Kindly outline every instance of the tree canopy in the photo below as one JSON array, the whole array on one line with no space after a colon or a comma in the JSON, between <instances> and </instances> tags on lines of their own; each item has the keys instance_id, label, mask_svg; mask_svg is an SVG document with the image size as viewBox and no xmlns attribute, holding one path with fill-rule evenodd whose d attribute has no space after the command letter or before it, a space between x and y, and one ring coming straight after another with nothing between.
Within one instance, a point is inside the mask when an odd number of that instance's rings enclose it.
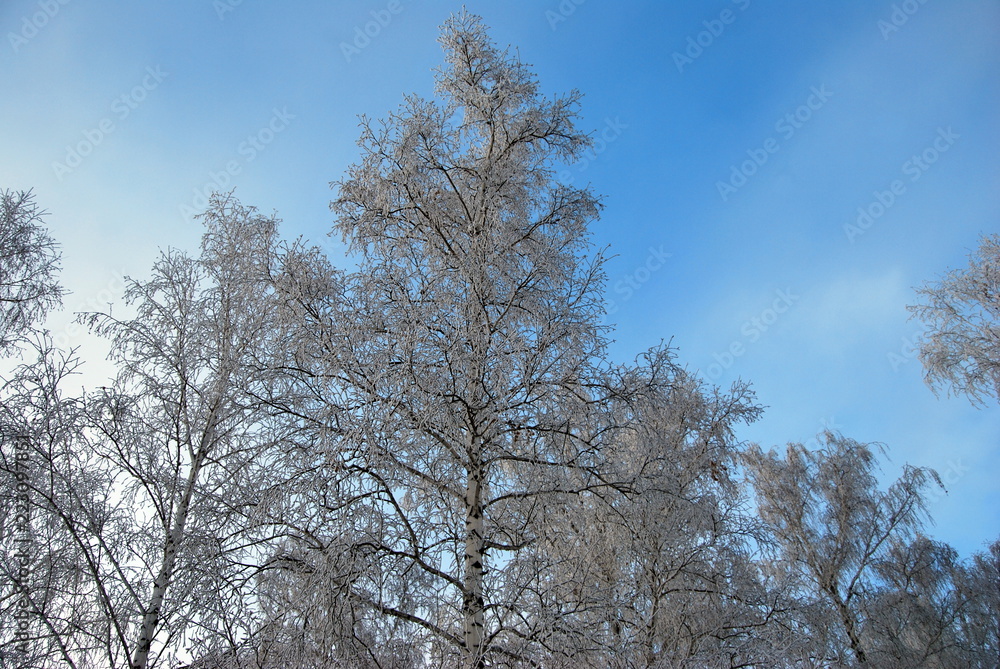
<instances>
[{"instance_id":1,"label":"tree canopy","mask_svg":"<svg viewBox=\"0 0 1000 669\"><path fill-rule=\"evenodd\" d=\"M109 343L114 373L105 385L72 394L66 386L83 361L53 345L38 324L59 303L58 254L30 194L4 191L0 235L0 355L34 349L0 384L0 669L20 666L250 668L833 667L995 666L1000 649L999 542L967 561L926 535L928 494L941 480L930 469L908 466L884 487L878 473L886 448L828 432L817 449L789 443L783 453L740 441L739 429L763 413L748 382L714 387L680 364L676 350L659 344L625 365L610 359L604 318L605 258L589 238L602 206L592 191L559 183L554 174L591 144L579 125L579 92L548 98L518 55L496 47L479 17L463 12L445 22L440 40L445 55L432 100L412 95L382 121L361 120L360 158L334 186L334 228L347 242L357 268L344 270L306 240L282 240L279 221L223 193L210 198L199 252L162 251L148 279L127 281L129 317L90 312L77 318ZM948 383L975 399L996 392L997 237L986 238L967 271L921 291L930 301L914 311L936 327L922 355L932 383Z\"/></svg>"}]
</instances>

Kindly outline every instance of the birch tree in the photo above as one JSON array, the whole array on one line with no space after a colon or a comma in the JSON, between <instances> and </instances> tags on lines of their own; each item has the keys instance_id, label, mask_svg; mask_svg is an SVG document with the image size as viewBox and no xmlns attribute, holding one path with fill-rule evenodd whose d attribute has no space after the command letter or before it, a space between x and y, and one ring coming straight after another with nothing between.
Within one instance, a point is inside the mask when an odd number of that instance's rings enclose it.
<instances>
[{"instance_id":1,"label":"birch tree","mask_svg":"<svg viewBox=\"0 0 1000 669\"><path fill-rule=\"evenodd\" d=\"M747 383L736 383L728 393L705 385L678 366L668 349L646 353L641 363L627 371L631 379L621 385L645 390L617 409L630 413L605 451L615 467L603 474L616 482L561 501L548 509L545 539L536 549L545 555L536 562L553 610L557 611L546 646L549 651L547 666L586 667L727 667L766 665L793 644L793 637L776 624L785 604L783 594L757 563L758 545L768 540L764 527L749 514L737 473L741 445L734 434L738 424L756 419L760 412Z\"/></svg>"},{"instance_id":2,"label":"birch tree","mask_svg":"<svg viewBox=\"0 0 1000 669\"><path fill-rule=\"evenodd\" d=\"M0 190L0 355L10 352L15 343L31 332L32 328L52 309L59 306L64 292L55 278L59 268L59 256L57 245L48 233L43 223L44 212L39 209L30 191Z\"/></svg>"},{"instance_id":3,"label":"birch tree","mask_svg":"<svg viewBox=\"0 0 1000 669\"><path fill-rule=\"evenodd\" d=\"M2 667L67 660L61 638L78 620L62 619L43 624L47 611L63 610L70 593L62 589L65 573L74 568L73 556L65 551L40 508L36 488L45 485L39 464L69 439L78 424L73 420L72 400L63 396L65 381L81 364L72 352L58 352L39 324L51 310L59 306L64 292L58 282L59 250L43 223L44 212L39 209L30 191L0 190L0 358L13 353L28 358L0 376L0 561L0 661Z\"/></svg>"},{"instance_id":4,"label":"birch tree","mask_svg":"<svg viewBox=\"0 0 1000 669\"><path fill-rule=\"evenodd\" d=\"M269 487L279 484L274 459L283 434L273 419L270 400L278 382L273 373L281 354L280 329L267 293L276 244L276 223L226 198L215 198L206 216L201 258L193 259L175 251L165 253L154 267L152 279L130 284L125 298L138 309L134 319L120 320L105 314L89 316L88 323L112 341L112 357L120 370L111 387L91 398L95 457L113 463L122 477L121 490L137 516L128 552L117 559L123 565L139 565L127 586L141 615L130 622L131 667L142 669L158 658L168 659L184 637L221 636L223 643L239 643L252 629L244 611L211 604L238 595L250 582L239 566L255 560L246 548L263 539L253 533L254 510Z\"/></svg>"},{"instance_id":5,"label":"birch tree","mask_svg":"<svg viewBox=\"0 0 1000 669\"><path fill-rule=\"evenodd\" d=\"M870 661L874 666L897 667L968 665L971 658L964 654L961 621L971 613L970 599L962 584L966 568L958 560L957 552L946 544L918 535L909 543L894 541L875 566L878 582L865 607L866 622L863 633L870 651Z\"/></svg>"},{"instance_id":6,"label":"birch tree","mask_svg":"<svg viewBox=\"0 0 1000 669\"><path fill-rule=\"evenodd\" d=\"M575 126L578 94L546 100L525 64L491 44L479 19L464 13L447 21L441 38L446 64L436 75L438 100L408 96L400 109L380 124L362 119L361 159L337 185L337 227L359 259L359 271L340 277L322 263L290 263L287 282L307 341L299 345L315 379L327 379L328 426L339 434L330 468L348 473L316 507L338 506L339 531L312 551L355 555L344 563L368 562L364 572L339 579L344 597L383 621L384 645L403 637L441 663L480 667L501 661L528 663L539 641L537 619L526 620L518 613L531 590L513 564L547 530L538 523L542 500L600 485L601 439L607 427L598 410L612 394L600 363L603 353L601 256L591 254L587 230L600 205L588 191L557 184L552 175L559 161L573 160L590 142Z\"/></svg>"},{"instance_id":7,"label":"birch tree","mask_svg":"<svg viewBox=\"0 0 1000 669\"><path fill-rule=\"evenodd\" d=\"M729 655L742 656L755 613L737 600L756 596L741 570L750 565L747 534L751 529L732 473L737 444L733 431L738 422L755 420L759 410L747 385L738 383L729 394L705 387L677 365L671 351L662 349L648 352L621 386L643 390L617 409L632 414L620 422L614 442L606 445L606 455L613 461L615 486L609 490L600 488L554 504L547 511L545 541L538 544L540 592L552 600L550 606L558 611L547 642L555 660L560 654L566 666L623 667L684 666L730 666ZM585 653L573 652L576 647L590 649Z\"/></svg>"},{"instance_id":8,"label":"birch tree","mask_svg":"<svg viewBox=\"0 0 1000 669\"><path fill-rule=\"evenodd\" d=\"M981 405L985 396L1000 399L1000 235L983 235L978 249L970 255L968 267L964 271L954 270L948 273L938 282L926 284L917 291L922 302L909 307L912 314L924 323L928 330L918 350L928 384L937 392L945 388L957 394L965 394L973 404Z\"/></svg>"},{"instance_id":9,"label":"birch tree","mask_svg":"<svg viewBox=\"0 0 1000 669\"><path fill-rule=\"evenodd\" d=\"M207 216L201 256L195 259L177 251L166 251L155 264L150 280L129 280L125 301L135 312L130 318L91 313L82 319L110 342L111 358L118 371L109 384L76 401L77 419L66 423L66 416L52 416L50 420L78 427L72 438L56 440L48 451L39 450L33 496L40 515L59 536L49 547L61 547L73 567L52 586L61 596L36 613L59 644L60 661L70 666L148 667L173 665L186 654L247 645L257 627L250 602L257 563L265 552L255 546L274 537L257 511L281 484L279 474L286 433L276 418L274 396L280 392L281 327L274 322L268 294L276 241L275 222L224 198L216 198Z\"/></svg>"},{"instance_id":10,"label":"birch tree","mask_svg":"<svg viewBox=\"0 0 1000 669\"><path fill-rule=\"evenodd\" d=\"M761 517L768 524L779 549L779 561L811 591L813 604L804 608L804 627L816 639L818 656L825 661L864 666L871 662L871 646L864 637L866 602L878 585L877 567L895 543L908 543L926 520L926 489L941 482L932 470L907 466L902 475L884 491L877 488L877 445L864 444L837 434L825 433L823 448L811 452L800 444L789 444L784 458L773 451L765 454L757 445L747 451L744 458Z\"/></svg>"},{"instance_id":11,"label":"birch tree","mask_svg":"<svg viewBox=\"0 0 1000 669\"><path fill-rule=\"evenodd\" d=\"M94 477L81 476L70 490L59 477L53 476L52 463L67 464L74 456L73 447L79 443L82 427L78 398L66 395L66 385L81 363L74 353L56 350L47 335L39 334L25 346L31 355L0 380L0 523L0 667L43 666L54 665L74 667L93 650L93 645L81 640L79 630L103 623L88 603L88 593L80 585L83 557L52 505L57 499L64 508L95 493Z\"/></svg>"},{"instance_id":12,"label":"birch tree","mask_svg":"<svg viewBox=\"0 0 1000 669\"><path fill-rule=\"evenodd\" d=\"M631 486L612 508L617 513L603 517L605 528L620 518L620 528L602 552L590 551L591 560L616 560L618 568L605 576L620 614L612 631L621 630L612 643L610 666L731 667L761 662L775 652L777 637L762 645L758 634L774 613L777 603L754 565L755 543L764 539L761 525L747 513L744 496L735 475L740 444L735 435L738 424L753 421L761 414L747 383L736 383L729 394L705 386L683 370L673 368L668 391L650 399L614 457Z\"/></svg>"},{"instance_id":13,"label":"birch tree","mask_svg":"<svg viewBox=\"0 0 1000 669\"><path fill-rule=\"evenodd\" d=\"M960 589L969 606L960 620L960 642L969 666L988 666L1000 663L1000 538L990 544L987 549L974 555L964 573L964 580L960 585Z\"/></svg>"}]
</instances>

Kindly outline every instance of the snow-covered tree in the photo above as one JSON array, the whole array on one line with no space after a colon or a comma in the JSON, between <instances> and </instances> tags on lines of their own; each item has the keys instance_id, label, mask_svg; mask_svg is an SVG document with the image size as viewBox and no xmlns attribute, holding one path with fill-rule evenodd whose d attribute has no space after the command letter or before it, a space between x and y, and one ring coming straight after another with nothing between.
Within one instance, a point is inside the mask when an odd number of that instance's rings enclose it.
<instances>
[{"instance_id":1,"label":"snow-covered tree","mask_svg":"<svg viewBox=\"0 0 1000 669\"><path fill-rule=\"evenodd\" d=\"M917 290L923 301L908 309L925 324L928 330L919 348L919 356L924 366L927 382L936 392L945 387L957 394L965 394L975 404L982 404L984 397L1000 398L1000 234L983 235L978 249L970 255L968 268L963 271L953 270L936 283L929 283Z\"/></svg>"},{"instance_id":2,"label":"snow-covered tree","mask_svg":"<svg viewBox=\"0 0 1000 669\"><path fill-rule=\"evenodd\" d=\"M922 527L925 520L927 487L941 483L933 470L905 466L903 474L884 491L878 488L878 445L866 444L829 432L825 434L823 448L811 451L800 444L789 444L784 458L773 451L766 453L755 445L745 453L744 459L762 519L770 526L771 534L778 547L777 560L791 574L800 578L804 589L801 633L809 636L820 659L845 665L870 663L871 648L863 633L870 621L866 612L868 602L878 586L877 566L885 564L893 547L908 543Z\"/></svg>"},{"instance_id":3,"label":"snow-covered tree","mask_svg":"<svg viewBox=\"0 0 1000 669\"><path fill-rule=\"evenodd\" d=\"M240 592L249 592L257 550L250 547L270 536L257 525L258 507L280 484L280 461L285 433L273 418L272 397L280 390L281 328L269 284L277 246L276 222L221 196L207 212L200 259L170 250L155 263L151 280L131 282L125 300L136 307L135 317L122 321L104 313L86 319L97 332L111 339L113 360L120 369L111 386L89 398L93 428L92 457L116 467L122 496L134 517L128 549L116 559L129 572L130 610L140 610L140 618L127 617L132 668L143 669L156 657L169 658L182 642L196 645L206 636L208 645L236 645L254 629L240 601Z\"/></svg>"},{"instance_id":4,"label":"snow-covered tree","mask_svg":"<svg viewBox=\"0 0 1000 669\"><path fill-rule=\"evenodd\" d=\"M92 608L87 606L88 590L79 584L85 561L74 540L73 531L83 531L78 527L65 528L52 505L56 500L64 508L102 491L94 487L95 474L83 471L68 487L60 477L52 475L51 463L58 462L65 467L74 457L74 445L80 441L82 423L77 399L66 395L67 380L81 364L74 354L56 350L46 334L38 334L26 344L25 360L0 380L0 523L0 667L43 666L75 666L87 652L75 643L79 629L103 625L103 616L91 616Z\"/></svg>"},{"instance_id":5,"label":"snow-covered tree","mask_svg":"<svg viewBox=\"0 0 1000 669\"><path fill-rule=\"evenodd\" d=\"M250 601L259 567L268 552L258 546L274 537L262 511L281 486L281 467L292 422L278 420L281 392L282 325L274 320L278 310L271 300L271 270L276 254L275 222L224 198L216 198L206 215L201 257L193 258L177 251L166 251L154 265L150 280L129 280L125 300L134 311L130 318L88 313L82 319L110 342L110 358L118 369L110 384L70 403L60 416L40 402L55 403L43 391L56 385L52 382L24 386L5 407L29 406L36 422L48 416L50 430L33 451L35 470L30 495L37 519L54 535L41 550L63 568L49 570L47 607L36 610L44 640L56 641L59 661L70 666L147 667L172 665L187 653L242 648L258 628ZM41 369L58 371L50 360Z\"/></svg>"},{"instance_id":6,"label":"snow-covered tree","mask_svg":"<svg viewBox=\"0 0 1000 669\"><path fill-rule=\"evenodd\" d=\"M46 230L42 220L44 213L38 208L30 191L15 192L8 190L0 190L0 355L8 353L13 345L27 334L52 309L60 305L63 291L56 279L59 263L59 255L56 244Z\"/></svg>"},{"instance_id":7,"label":"snow-covered tree","mask_svg":"<svg viewBox=\"0 0 1000 669\"><path fill-rule=\"evenodd\" d=\"M630 370L623 386L646 390L619 409L630 414L604 452L614 465L604 476L613 476L616 485L562 501L548 510L546 540L539 545L538 578L549 583L550 606L557 614L548 645L556 658L560 642L570 666L609 667L728 667L773 653L774 644L758 644L756 627L763 627L775 606L754 567L754 540L761 537L747 513L734 474L738 444L733 431L739 422L754 420L760 412L747 385L739 382L728 394L706 387L676 364L671 351L663 349L645 354L643 362ZM571 655L574 648L587 648L588 652Z\"/></svg>"},{"instance_id":8,"label":"snow-covered tree","mask_svg":"<svg viewBox=\"0 0 1000 669\"><path fill-rule=\"evenodd\" d=\"M975 554L963 570L964 578L959 586L960 595L967 603L958 622L960 627L959 638L963 653L961 657L966 660L966 666L996 666L1000 661L1000 538L989 545L986 551Z\"/></svg>"},{"instance_id":9,"label":"snow-covered tree","mask_svg":"<svg viewBox=\"0 0 1000 669\"><path fill-rule=\"evenodd\" d=\"M971 611L968 597L962 586L964 571L955 550L946 544L919 535L909 542L893 541L875 566L878 581L864 604L865 624L862 631L871 665L882 667L969 666L969 657L963 655L961 622Z\"/></svg>"},{"instance_id":10,"label":"snow-covered tree","mask_svg":"<svg viewBox=\"0 0 1000 669\"><path fill-rule=\"evenodd\" d=\"M591 254L587 225L597 217L598 203L589 191L555 183L553 173L560 161L573 160L590 142L575 126L578 94L545 100L524 63L491 43L479 18L462 13L448 20L441 38L447 61L437 75L437 101L408 96L403 107L380 124L362 120L362 159L337 186L337 226L359 258L358 271L341 277L321 259L288 259L285 282L298 307L294 319L303 324L299 356L309 364L311 383L325 378L326 414L322 420L331 449L325 463L330 482L315 498L338 529L322 541L310 526L311 569L329 568L328 579L367 621L374 643L389 647L402 640L446 664L528 663L550 633L545 612L537 612L536 570L520 559L551 530L541 521L552 501L610 484L601 476L608 463L603 448L616 423L608 409L617 392L615 375L603 365L602 258ZM290 550L287 560L310 559Z\"/></svg>"},{"instance_id":11,"label":"snow-covered tree","mask_svg":"<svg viewBox=\"0 0 1000 669\"><path fill-rule=\"evenodd\" d=\"M74 594L63 589L63 575L75 568L75 555L67 552L36 506L39 500L34 487L46 485L39 471L39 461L62 447L75 431L71 401L63 397L65 380L80 364L73 354L54 350L51 339L38 325L50 310L59 306L64 292L57 281L59 252L43 223L44 213L37 206L31 192L1 190L0 195L0 358L15 352L27 359L0 377L0 573L0 667L40 665L48 661L65 661L61 639L76 621L45 619L43 613L58 608Z\"/></svg>"}]
</instances>

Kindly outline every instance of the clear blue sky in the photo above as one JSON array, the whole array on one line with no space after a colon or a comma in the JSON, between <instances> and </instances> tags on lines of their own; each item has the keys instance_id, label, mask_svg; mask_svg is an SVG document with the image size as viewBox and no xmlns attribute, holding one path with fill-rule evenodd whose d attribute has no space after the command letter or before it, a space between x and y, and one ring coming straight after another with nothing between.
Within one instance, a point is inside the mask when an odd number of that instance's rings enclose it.
<instances>
[{"instance_id":1,"label":"clear blue sky","mask_svg":"<svg viewBox=\"0 0 1000 669\"><path fill-rule=\"evenodd\" d=\"M1000 534L1000 408L973 409L964 398L934 398L907 343L921 332L905 311L916 285L964 264L980 233L1000 230L1000 3L984 0L837 2L626 2L513 0L465 5L483 16L498 44L516 47L549 95L578 89L585 93L582 126L604 140L599 153L561 176L602 193L606 209L593 231L595 243L618 255L608 264L609 292L618 329L611 354L623 361L663 339L672 339L683 363L725 386L738 376L752 381L767 412L740 436L767 446L809 440L826 425L862 441L882 441L891 449L885 475L895 477L904 463L935 467L948 481L949 495L933 499L934 533L967 555ZM198 0L159 3L5 0L0 6L0 188L34 189L63 248L68 311L101 308L120 295L119 273L145 277L160 247L196 250L201 228L185 214L201 206L196 191L235 187L239 199L284 219L283 234L321 240L332 224L330 186L357 157L357 115L384 116L409 92L432 94L432 69L441 63L437 28L461 4L436 0L274 3ZM63 344L93 346L58 314L49 325ZM346 264L340 241L326 241L335 263ZM106 368L92 359L87 385Z\"/></svg>"}]
</instances>

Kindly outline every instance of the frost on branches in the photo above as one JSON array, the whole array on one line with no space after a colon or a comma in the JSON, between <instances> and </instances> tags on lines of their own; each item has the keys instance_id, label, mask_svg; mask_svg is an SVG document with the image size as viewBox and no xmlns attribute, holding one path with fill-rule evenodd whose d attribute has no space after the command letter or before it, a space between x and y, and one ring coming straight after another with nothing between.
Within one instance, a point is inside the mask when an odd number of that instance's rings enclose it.
<instances>
[{"instance_id":1,"label":"frost on branches","mask_svg":"<svg viewBox=\"0 0 1000 669\"><path fill-rule=\"evenodd\" d=\"M974 404L982 405L984 397L1000 398L1000 234L983 236L977 250L971 255L968 268L964 271L951 271L936 284L929 283L917 291L923 302L909 308L913 315L925 323L929 330L919 348L919 356L925 368L927 382L936 392L944 386L957 394L965 394Z\"/></svg>"},{"instance_id":2,"label":"frost on branches","mask_svg":"<svg viewBox=\"0 0 1000 669\"><path fill-rule=\"evenodd\" d=\"M44 213L35 205L33 193L0 190L0 356L9 353L18 341L23 339L49 311L59 306L64 292L54 277L59 269L59 255L57 246L42 224Z\"/></svg>"},{"instance_id":3,"label":"frost on branches","mask_svg":"<svg viewBox=\"0 0 1000 669\"><path fill-rule=\"evenodd\" d=\"M604 514L638 496L638 480L651 474L628 469L618 460L627 439L635 450L637 403L685 379L665 350L651 352L643 370L611 367L604 360L606 342L602 325L603 258L592 254L587 231L600 206L590 191L557 184L552 176L560 161L574 161L590 142L575 126L579 94L544 99L526 65L491 44L478 18L463 14L448 21L443 32L445 65L437 74L436 101L411 96L385 122L362 121L361 160L337 186L337 226L361 261L357 272L342 277L317 257L290 258L288 287L301 327L298 344L311 380L320 379L327 438L333 441L324 464L332 470L321 488L325 526L280 557L308 574L303 589L318 574L339 587L358 628L385 650L401 647L451 666L479 667L501 663L529 666L543 655L566 658L614 648L623 632L634 636L645 614L619 614L611 589L603 588L597 601L560 601L567 578L580 578L594 556L591 528L566 529L567 509ZM719 448L714 467L723 468L729 445L721 429L700 448ZM708 414L696 426L707 435L733 418ZM597 625L618 630L616 638L597 635ZM676 396L703 404L697 389ZM678 449L688 437L681 431L676 438ZM354 631L342 648L357 644Z\"/></svg>"},{"instance_id":4,"label":"frost on branches","mask_svg":"<svg viewBox=\"0 0 1000 669\"><path fill-rule=\"evenodd\" d=\"M211 199L200 254L165 251L146 280L128 280L125 310L80 316L110 347L114 373L104 386L73 396L65 388L82 361L59 349L35 325L57 301L56 256L29 196L4 193L0 238L0 355L33 344L35 354L0 381L0 423L20 440L0 439L0 666L220 669L650 668L994 666L1000 650L999 543L967 562L922 534L927 488L938 480L931 470L909 468L884 491L877 485L878 449L831 433L816 451L793 443L783 456L740 443L736 430L762 413L748 384L712 388L679 365L672 348L656 346L627 365L608 360L603 261L587 233L601 206L590 191L557 183L554 171L579 158L591 142L577 127L579 94L545 98L525 64L492 44L479 18L463 13L446 22L441 40L445 55L433 100L411 96L383 121L361 120L360 160L336 186L336 230L347 240L358 269L339 271L316 246L280 240L277 222L223 194ZM970 392L995 392L996 243L993 239L965 277L951 278L924 311L942 325L926 361L930 372ZM37 559L27 572L8 569L20 548L6 518L23 516ZM16 449L26 442L32 469L25 479ZM24 602L26 635L11 622Z\"/></svg>"}]
</instances>

